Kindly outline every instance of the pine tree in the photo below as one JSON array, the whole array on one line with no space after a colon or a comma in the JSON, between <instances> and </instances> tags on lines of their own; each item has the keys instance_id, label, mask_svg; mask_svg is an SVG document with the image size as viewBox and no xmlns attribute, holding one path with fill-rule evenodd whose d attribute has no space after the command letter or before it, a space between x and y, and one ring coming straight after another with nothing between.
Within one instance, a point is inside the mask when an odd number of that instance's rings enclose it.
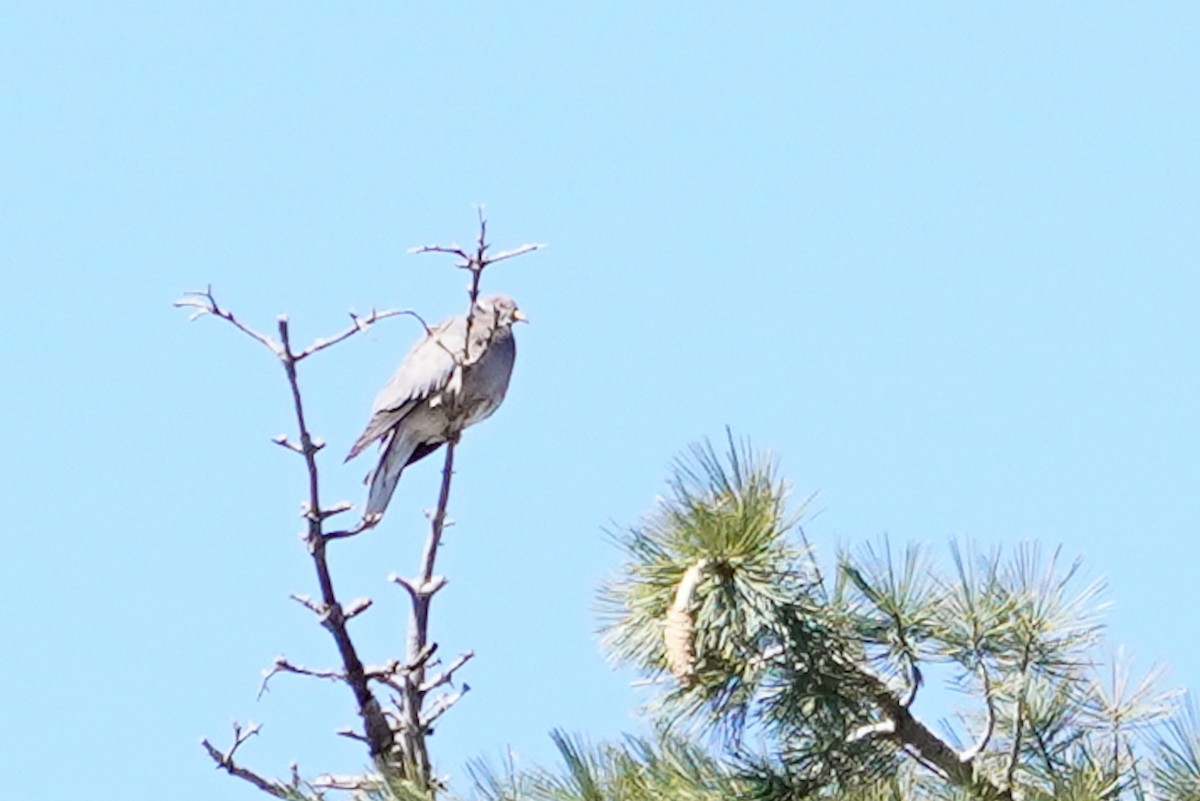
<instances>
[{"instance_id":1,"label":"pine tree","mask_svg":"<svg viewBox=\"0 0 1200 801\"><path fill-rule=\"evenodd\" d=\"M1200 743L1195 712L1175 693L1159 689L1159 670L1135 681L1123 656L1103 659L1103 582L1082 580L1081 565L1031 543L1005 553L952 542L948 571L917 545L895 550L887 539L838 555L836 568L824 576L772 460L730 437L724 455L705 442L675 463L668 493L646 517L613 536L628 558L619 575L602 588L604 646L615 663L635 669L662 689L648 711L659 725L657 739L590 746L580 739L554 734L564 764L559 769L498 772L476 767L476 795L491 801L643 801L653 799L838 799L845 801L944 799L1078 800L1158 799L1169 801L1200 798ZM958 725L931 725L917 713L918 698L950 689L964 702ZM926 675L944 677L944 687L927 686Z\"/></svg>"}]
</instances>

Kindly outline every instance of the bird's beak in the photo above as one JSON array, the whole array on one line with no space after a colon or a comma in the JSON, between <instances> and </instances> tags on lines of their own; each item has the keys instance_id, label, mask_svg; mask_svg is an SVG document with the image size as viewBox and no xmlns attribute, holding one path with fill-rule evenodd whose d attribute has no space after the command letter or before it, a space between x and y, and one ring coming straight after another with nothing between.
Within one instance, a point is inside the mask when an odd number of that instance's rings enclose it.
<instances>
[{"instance_id":1,"label":"bird's beak","mask_svg":"<svg viewBox=\"0 0 1200 801\"><path fill-rule=\"evenodd\" d=\"M520 309L516 309L513 313L513 319L518 322L529 322L528 318Z\"/></svg>"}]
</instances>

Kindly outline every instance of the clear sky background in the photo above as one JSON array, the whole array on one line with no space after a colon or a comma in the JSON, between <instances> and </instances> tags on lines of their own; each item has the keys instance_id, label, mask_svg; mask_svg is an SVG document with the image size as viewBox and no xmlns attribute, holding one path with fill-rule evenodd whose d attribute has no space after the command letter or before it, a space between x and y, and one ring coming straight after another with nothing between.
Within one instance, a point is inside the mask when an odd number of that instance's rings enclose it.
<instances>
[{"instance_id":1,"label":"clear sky background","mask_svg":"<svg viewBox=\"0 0 1200 801\"><path fill-rule=\"evenodd\" d=\"M822 553L887 532L896 541L1060 544L1110 581L1112 640L1171 665L1174 684L1200 687L1195 571L1200 552L1200 7L1193 3L435 3L363 2L55 3L8 0L0 11L0 437L6 548L0 563L0 756L6 795L24 799L257 799L254 789L212 770L198 739L226 742L233 717L266 724L241 756L262 773L359 769L363 752L331 732L356 720L346 688L284 676L257 702L259 671L280 653L314 667L334 664L332 643L288 593L316 591L310 563L297 539L302 464L268 440L293 426L283 374L265 351L213 319L190 324L170 301L210 282L222 302L264 330L286 311L300 340L341 329L347 310L410 305L435 319L464 307L464 276L436 257L406 255L412 245L472 238L476 203L486 203L498 247L543 240L551 247L488 273L485 288L513 293L530 316L506 406L464 441L442 569L452 581L434 606L434 634L448 656L473 647L469 693L432 740L442 771L460 777L465 759L513 748L523 761L548 759L551 726L608 737L638 727L629 679L605 666L594 637L594 586L620 562L601 529L633 520L653 503L675 452L728 424L777 454L799 497L818 492L806 529ZM340 592L378 601L354 629L370 660L401 652L405 597L385 576L414 571L438 477L435 459L407 473L383 527L333 550ZM419 331L401 318L304 365L313 428L332 444L323 463L328 498L361 501L365 462L340 465L378 390Z\"/></svg>"}]
</instances>

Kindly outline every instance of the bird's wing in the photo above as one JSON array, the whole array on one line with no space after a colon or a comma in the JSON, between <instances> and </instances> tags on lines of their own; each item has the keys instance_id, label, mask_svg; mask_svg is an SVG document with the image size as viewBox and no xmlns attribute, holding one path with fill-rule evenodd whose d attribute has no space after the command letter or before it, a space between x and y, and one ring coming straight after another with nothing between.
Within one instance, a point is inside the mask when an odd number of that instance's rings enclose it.
<instances>
[{"instance_id":1,"label":"bird's wing","mask_svg":"<svg viewBox=\"0 0 1200 801\"><path fill-rule=\"evenodd\" d=\"M412 432L398 430L387 439L378 464L367 477L369 488L368 497L363 520L372 525L382 517L394 492L402 472L409 460L417 444L410 436Z\"/></svg>"},{"instance_id":2,"label":"bird's wing","mask_svg":"<svg viewBox=\"0 0 1200 801\"><path fill-rule=\"evenodd\" d=\"M373 412L395 411L410 403L424 399L445 388L451 379L462 350L462 321L457 318L452 318L440 324L410 350L397 371L376 397L373 408Z\"/></svg>"},{"instance_id":3,"label":"bird's wing","mask_svg":"<svg viewBox=\"0 0 1200 801\"><path fill-rule=\"evenodd\" d=\"M457 371L456 357L462 352L464 333L464 321L460 318L450 318L437 326L411 349L396 372L375 399L372 418L346 458L351 459L401 421L419 403L444 390L455 378Z\"/></svg>"}]
</instances>

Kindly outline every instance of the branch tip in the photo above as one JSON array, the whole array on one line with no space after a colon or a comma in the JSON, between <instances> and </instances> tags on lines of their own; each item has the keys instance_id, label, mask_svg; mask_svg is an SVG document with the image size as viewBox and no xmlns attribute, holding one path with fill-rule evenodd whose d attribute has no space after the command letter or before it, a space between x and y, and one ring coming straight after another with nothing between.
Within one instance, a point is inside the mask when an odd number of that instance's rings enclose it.
<instances>
[{"instance_id":1,"label":"branch tip","mask_svg":"<svg viewBox=\"0 0 1200 801\"><path fill-rule=\"evenodd\" d=\"M370 598L364 596L357 599L348 604L344 607L343 614L344 618L348 620L364 612L372 606L373 602Z\"/></svg>"}]
</instances>

